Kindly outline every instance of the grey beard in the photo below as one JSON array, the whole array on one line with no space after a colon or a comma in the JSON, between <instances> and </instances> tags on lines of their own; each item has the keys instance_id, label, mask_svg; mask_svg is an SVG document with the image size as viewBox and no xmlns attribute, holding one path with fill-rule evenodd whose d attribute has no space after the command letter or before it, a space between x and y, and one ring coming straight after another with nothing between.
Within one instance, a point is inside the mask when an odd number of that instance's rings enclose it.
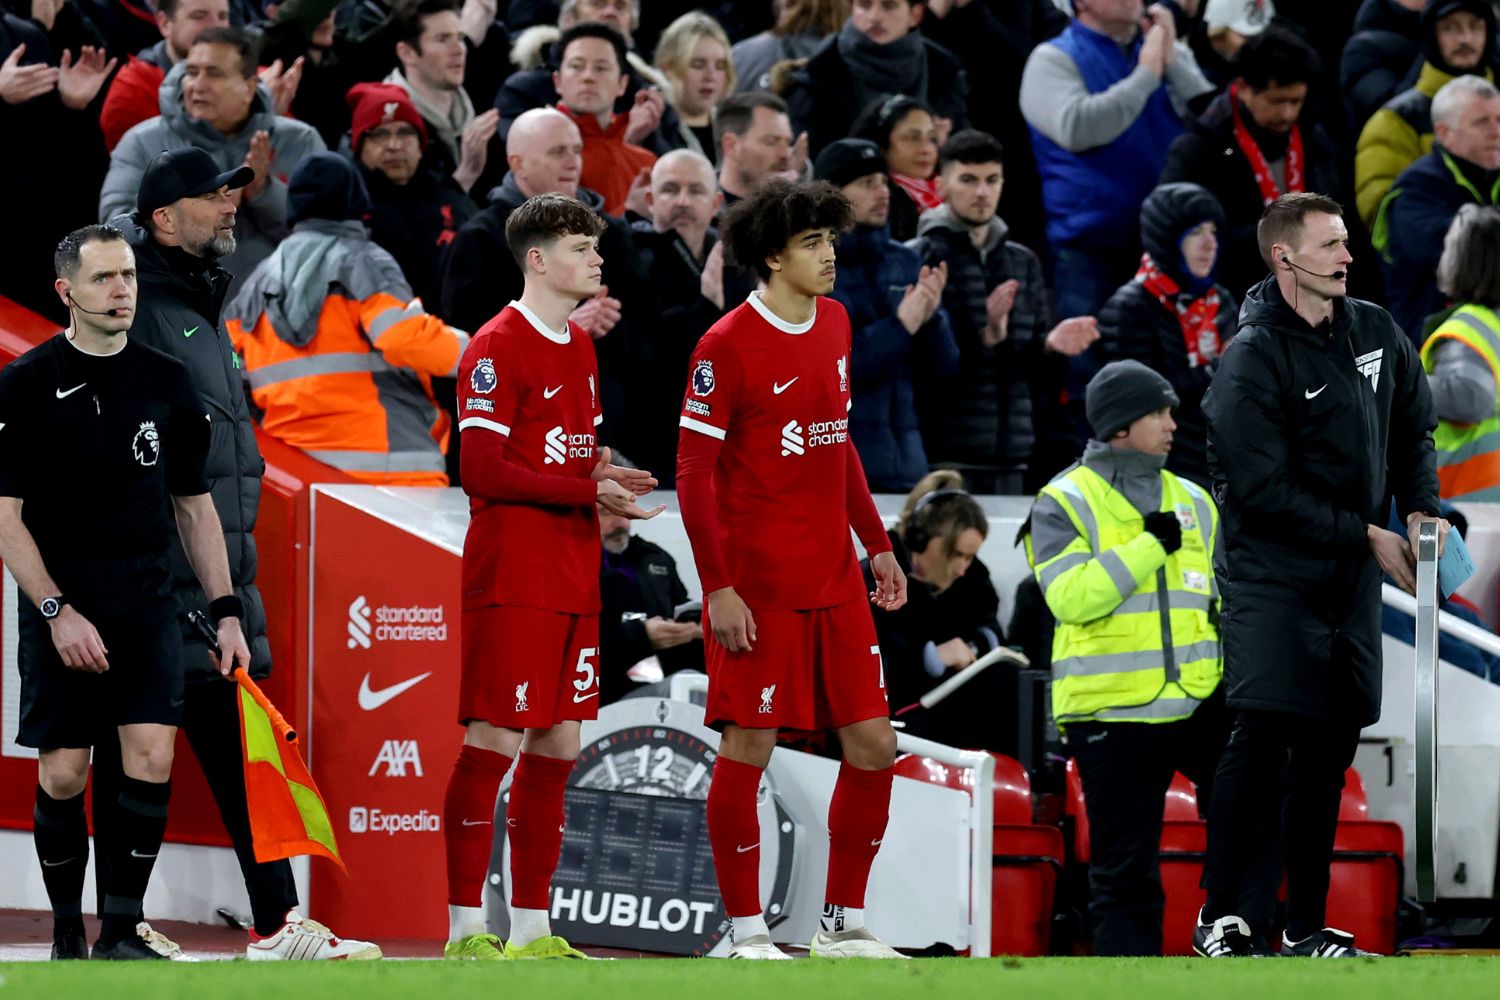
<instances>
[{"instance_id":1,"label":"grey beard","mask_svg":"<svg viewBox=\"0 0 1500 1000\"><path fill-rule=\"evenodd\" d=\"M203 247L202 256L216 260L232 255L236 248L236 240L232 233L228 235L212 238Z\"/></svg>"}]
</instances>

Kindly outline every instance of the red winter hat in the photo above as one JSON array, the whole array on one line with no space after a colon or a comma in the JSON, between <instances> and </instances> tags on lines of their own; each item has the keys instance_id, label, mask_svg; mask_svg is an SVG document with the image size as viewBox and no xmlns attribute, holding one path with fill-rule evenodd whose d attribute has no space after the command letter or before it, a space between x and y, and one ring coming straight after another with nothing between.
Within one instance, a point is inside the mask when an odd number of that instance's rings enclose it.
<instances>
[{"instance_id":1,"label":"red winter hat","mask_svg":"<svg viewBox=\"0 0 1500 1000\"><path fill-rule=\"evenodd\" d=\"M360 83L351 88L345 99L352 110L352 143L355 154L359 152L365 132L384 124L399 120L412 125L417 131L424 147L427 141L426 125L407 92L396 85L381 83Z\"/></svg>"}]
</instances>

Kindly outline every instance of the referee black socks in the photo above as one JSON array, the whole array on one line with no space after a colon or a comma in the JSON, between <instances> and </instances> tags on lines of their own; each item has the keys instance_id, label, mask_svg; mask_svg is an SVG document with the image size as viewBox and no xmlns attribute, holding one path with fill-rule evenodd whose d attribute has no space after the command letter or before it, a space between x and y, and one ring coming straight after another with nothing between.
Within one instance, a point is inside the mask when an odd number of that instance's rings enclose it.
<instances>
[{"instance_id":1,"label":"referee black socks","mask_svg":"<svg viewBox=\"0 0 1500 1000\"><path fill-rule=\"evenodd\" d=\"M83 935L81 902L89 851L88 831L84 811L84 793L65 799L54 799L38 784L34 812L34 840L54 918L54 936Z\"/></svg>"},{"instance_id":2,"label":"referee black socks","mask_svg":"<svg viewBox=\"0 0 1500 1000\"><path fill-rule=\"evenodd\" d=\"M123 776L119 793L118 833L105 882L105 896L102 907L102 925L99 944L110 946L134 934L142 909L142 899L164 838L170 794L170 781L157 784Z\"/></svg>"}]
</instances>

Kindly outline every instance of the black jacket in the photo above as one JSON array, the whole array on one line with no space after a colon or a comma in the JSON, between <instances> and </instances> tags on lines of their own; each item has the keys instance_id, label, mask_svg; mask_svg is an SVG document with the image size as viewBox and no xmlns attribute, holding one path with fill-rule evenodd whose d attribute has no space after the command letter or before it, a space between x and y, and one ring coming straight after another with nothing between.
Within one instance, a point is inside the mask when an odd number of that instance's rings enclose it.
<instances>
[{"instance_id":1,"label":"black jacket","mask_svg":"<svg viewBox=\"0 0 1500 1000\"><path fill-rule=\"evenodd\" d=\"M479 330L511 301L520 297L525 283L505 240L505 224L510 214L527 199L509 173L502 184L489 192L489 205L464 224L452 242L444 276L439 314L449 323L473 334ZM603 258L603 283L622 304L623 318L607 335L595 341L601 382L600 395L605 420L599 431L599 442L631 455L633 422L628 412L626 386L633 368L633 330L649 335L656 305L640 272L629 228L622 220L603 214L601 196L585 188L578 188L577 197L606 220L606 228L600 239L599 251Z\"/></svg>"},{"instance_id":2,"label":"black jacket","mask_svg":"<svg viewBox=\"0 0 1500 1000\"><path fill-rule=\"evenodd\" d=\"M1342 86L1351 135L1357 136L1366 121L1391 97L1415 84L1421 66L1420 20L1422 12L1409 10L1394 0L1365 0L1356 17L1351 34L1342 52L1339 68L1339 81Z\"/></svg>"},{"instance_id":3,"label":"black jacket","mask_svg":"<svg viewBox=\"0 0 1500 1000\"><path fill-rule=\"evenodd\" d=\"M917 239L910 244L921 256L924 266L947 262L948 278L942 298L960 353L959 372L923 415L922 428L928 458L933 464L1011 472L1027 469L1036 444L1032 391L1056 381L1056 366L1043 357L1043 341L1051 325L1040 261L1032 251L1006 239L1008 229L999 217L992 221L989 241L983 249L974 246L967 229L944 206L923 214ZM985 299L996 286L1014 277L1021 285L1010 315L1007 339L991 349L984 346L981 338L987 321Z\"/></svg>"},{"instance_id":4,"label":"black jacket","mask_svg":"<svg viewBox=\"0 0 1500 1000\"><path fill-rule=\"evenodd\" d=\"M397 186L379 171L369 169L360 164L359 169L370 195L372 210L366 221L372 239L395 258L414 293L430 311L437 313L441 299L442 279L450 248L460 228L479 211L473 200L449 176L439 175L421 167L405 186Z\"/></svg>"},{"instance_id":5,"label":"black jacket","mask_svg":"<svg viewBox=\"0 0 1500 1000\"><path fill-rule=\"evenodd\" d=\"M1230 98L1226 92L1215 99L1198 119L1172 142L1160 179L1162 183L1184 181L1200 185L1210 191L1221 204L1228 224L1218 233L1221 248L1218 280L1238 297L1266 276L1267 268L1259 253L1256 228L1265 207L1249 161L1235 139ZM1338 168L1338 153L1324 132L1304 115L1301 128L1305 160L1305 189L1343 201ZM1242 110L1242 119L1269 162L1284 157L1289 136L1274 136L1258 128L1248 113Z\"/></svg>"},{"instance_id":6,"label":"black jacket","mask_svg":"<svg viewBox=\"0 0 1500 1000\"><path fill-rule=\"evenodd\" d=\"M1313 329L1288 306L1273 277L1253 288L1241 311L1240 329L1225 354L1205 400L1214 495L1223 510L1223 632L1227 702L1235 708L1330 716L1365 726L1379 718L1381 699L1380 570L1366 540L1366 525L1385 526L1392 496L1403 519L1412 511L1439 512L1432 432L1436 422L1427 381L1414 347L1383 309L1358 299L1337 300L1332 321Z\"/></svg>"},{"instance_id":7,"label":"black jacket","mask_svg":"<svg viewBox=\"0 0 1500 1000\"><path fill-rule=\"evenodd\" d=\"M129 337L173 356L185 364L210 416L211 436L204 472L224 533L232 582L246 609L241 624L252 655L252 677L265 677L271 668L265 609L256 584L257 554L254 534L265 464L259 452L244 391L241 368L219 316L232 277L215 263L207 265L176 248L162 247L133 226L129 237L136 254L139 291L137 311ZM176 535L172 536L170 559L173 583L183 614L194 609L207 610L208 603ZM202 643L183 621L184 665L189 680L218 679Z\"/></svg>"},{"instance_id":8,"label":"black jacket","mask_svg":"<svg viewBox=\"0 0 1500 1000\"><path fill-rule=\"evenodd\" d=\"M643 613L649 617L674 618L674 609L689 599L673 558L662 547L633 535L625 551L618 557L603 552L601 575L600 647L601 653L601 704L612 703L638 686L626 676L630 667L655 653L667 675L685 669L704 670L703 644L700 640L656 652L647 636L644 619L624 620L624 614Z\"/></svg>"},{"instance_id":9,"label":"black jacket","mask_svg":"<svg viewBox=\"0 0 1500 1000\"><path fill-rule=\"evenodd\" d=\"M808 59L804 66L794 74L792 88L786 96L794 133L807 132L809 139L809 155L815 158L828 143L849 136L853 124L863 110L856 81L838 48L839 33L835 31ZM923 99L933 108L935 115L952 119L954 132L967 127L969 87L963 66L953 54L935 43L923 38L928 70L926 94L909 95Z\"/></svg>"},{"instance_id":10,"label":"black jacket","mask_svg":"<svg viewBox=\"0 0 1500 1000\"><path fill-rule=\"evenodd\" d=\"M1209 387L1217 357L1192 368L1178 317L1139 282L1133 280L1118 288L1098 314L1101 337L1097 348L1103 362L1130 358L1142 362L1169 380L1180 401L1172 413L1178 426L1166 468L1203 486L1209 483L1207 456L1207 423L1202 411L1202 399ZM1209 219L1223 226L1222 212L1214 198L1201 187L1176 184L1159 186L1142 206L1142 244L1147 253L1180 288L1187 288L1181 269L1180 240L1185 232ZM1237 323L1237 307L1234 297L1221 285L1214 285L1220 301L1216 324L1222 346L1234 335ZM1196 298L1185 290L1176 300L1185 306Z\"/></svg>"},{"instance_id":11,"label":"black jacket","mask_svg":"<svg viewBox=\"0 0 1500 1000\"><path fill-rule=\"evenodd\" d=\"M897 711L911 704L954 674L949 669L934 677L927 669L928 648L958 638L972 645L980 656L1004 642L1004 633L997 619L999 602L986 567L976 558L966 573L940 594L911 577L910 553L901 536L894 530L888 532L896 559L908 577L908 601L899 611L874 613L891 711ZM1004 668L998 666L984 672L931 710L918 710L905 716L908 732L958 747L997 749L1014 740L1014 713L1007 714L1000 703L1006 685L999 684ZM868 558L860 563L869 590L876 586Z\"/></svg>"}]
</instances>

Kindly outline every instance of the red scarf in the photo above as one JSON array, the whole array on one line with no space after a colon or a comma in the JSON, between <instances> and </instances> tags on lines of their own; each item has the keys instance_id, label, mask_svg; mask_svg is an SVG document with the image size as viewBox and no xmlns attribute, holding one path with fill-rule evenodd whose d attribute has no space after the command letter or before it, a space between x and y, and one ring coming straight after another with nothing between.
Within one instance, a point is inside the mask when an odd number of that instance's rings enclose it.
<instances>
[{"instance_id":1,"label":"red scarf","mask_svg":"<svg viewBox=\"0 0 1500 1000\"><path fill-rule=\"evenodd\" d=\"M941 206L944 202L937 194L936 178L920 179L894 173L889 177L899 185L918 207L921 212Z\"/></svg>"},{"instance_id":2,"label":"red scarf","mask_svg":"<svg viewBox=\"0 0 1500 1000\"><path fill-rule=\"evenodd\" d=\"M1270 205L1283 193L1278 187L1269 163L1244 123L1238 93L1238 82L1229 86L1229 96L1233 117L1233 130L1237 143L1252 168L1264 205ZM1300 126L1295 124L1291 131L1285 157L1285 175L1288 192L1305 192L1304 154Z\"/></svg>"},{"instance_id":3,"label":"red scarf","mask_svg":"<svg viewBox=\"0 0 1500 1000\"><path fill-rule=\"evenodd\" d=\"M1196 368L1210 363L1221 355L1223 346L1216 321L1221 301L1212 285L1205 295L1185 302L1180 287L1153 260L1149 254L1143 254L1135 280L1156 297L1161 305L1176 316L1183 336L1189 367Z\"/></svg>"}]
</instances>

